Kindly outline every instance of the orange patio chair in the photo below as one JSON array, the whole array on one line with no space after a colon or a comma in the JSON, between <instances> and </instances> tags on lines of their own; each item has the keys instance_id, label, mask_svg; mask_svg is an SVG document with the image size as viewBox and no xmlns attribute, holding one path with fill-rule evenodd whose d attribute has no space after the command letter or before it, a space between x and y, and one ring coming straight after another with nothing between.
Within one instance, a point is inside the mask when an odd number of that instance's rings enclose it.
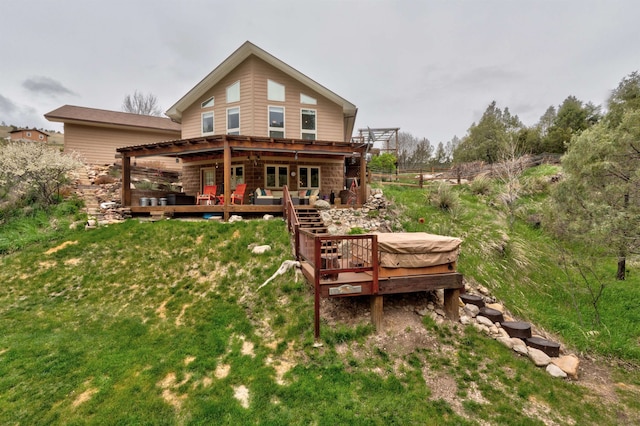
<instances>
[{"instance_id":1,"label":"orange patio chair","mask_svg":"<svg viewBox=\"0 0 640 426\"><path fill-rule=\"evenodd\" d=\"M196 201L198 205L201 204L201 201L206 201L205 205L215 204L216 199L217 185L207 185L203 187L203 192L197 194Z\"/></svg>"},{"instance_id":2,"label":"orange patio chair","mask_svg":"<svg viewBox=\"0 0 640 426\"><path fill-rule=\"evenodd\" d=\"M232 193L230 197L231 201L231 204L236 204L236 200L240 200L239 204L243 204L244 198L244 196L246 189L247 184L242 183L244 184L238 184L235 189ZM219 202L219 204L224 204L224 195L221 195L217 197Z\"/></svg>"}]
</instances>

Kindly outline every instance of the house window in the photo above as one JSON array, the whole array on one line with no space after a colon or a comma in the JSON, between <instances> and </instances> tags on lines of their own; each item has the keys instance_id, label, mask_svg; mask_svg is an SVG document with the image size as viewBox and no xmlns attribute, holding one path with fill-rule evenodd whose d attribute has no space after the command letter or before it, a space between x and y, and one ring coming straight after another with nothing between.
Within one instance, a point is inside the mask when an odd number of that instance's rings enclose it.
<instances>
[{"instance_id":1,"label":"house window","mask_svg":"<svg viewBox=\"0 0 640 426\"><path fill-rule=\"evenodd\" d=\"M315 140L317 135L316 126L316 110L306 109L301 109L301 138L307 140Z\"/></svg>"},{"instance_id":2,"label":"house window","mask_svg":"<svg viewBox=\"0 0 640 426\"><path fill-rule=\"evenodd\" d=\"M227 108L227 134L232 135L240 135L240 120L239 116L240 112L239 106L234 108Z\"/></svg>"},{"instance_id":3,"label":"house window","mask_svg":"<svg viewBox=\"0 0 640 426\"><path fill-rule=\"evenodd\" d=\"M304 104L317 105L317 101L316 99L301 93L300 94L300 103Z\"/></svg>"},{"instance_id":4,"label":"house window","mask_svg":"<svg viewBox=\"0 0 640 426\"><path fill-rule=\"evenodd\" d=\"M206 108L213 107L214 105L214 97L212 97L201 103L201 108Z\"/></svg>"},{"instance_id":5,"label":"house window","mask_svg":"<svg viewBox=\"0 0 640 426\"><path fill-rule=\"evenodd\" d=\"M314 189L320 187L320 167L298 167L299 181L299 188Z\"/></svg>"},{"instance_id":6,"label":"house window","mask_svg":"<svg viewBox=\"0 0 640 426\"><path fill-rule=\"evenodd\" d=\"M31 137L31 132L26 132L26 137Z\"/></svg>"},{"instance_id":7,"label":"house window","mask_svg":"<svg viewBox=\"0 0 640 426\"><path fill-rule=\"evenodd\" d=\"M202 127L202 135L213 134L214 132L214 112L204 112L206 113L202 113L201 117Z\"/></svg>"},{"instance_id":8,"label":"house window","mask_svg":"<svg viewBox=\"0 0 640 426\"><path fill-rule=\"evenodd\" d=\"M284 165L265 165L265 187L270 188L281 188L286 185L288 185L288 177L289 171L288 166Z\"/></svg>"},{"instance_id":9,"label":"house window","mask_svg":"<svg viewBox=\"0 0 640 426\"><path fill-rule=\"evenodd\" d=\"M230 183L231 185L231 189L235 189L238 184L240 184L244 183L244 166L240 165L236 165L238 166L231 166L231 179Z\"/></svg>"},{"instance_id":10,"label":"house window","mask_svg":"<svg viewBox=\"0 0 640 426\"><path fill-rule=\"evenodd\" d=\"M269 137L278 138L285 138L284 127L284 107L278 107L270 106L268 109L269 118L268 116L269 124Z\"/></svg>"},{"instance_id":11,"label":"house window","mask_svg":"<svg viewBox=\"0 0 640 426\"><path fill-rule=\"evenodd\" d=\"M202 168L201 171L201 191L203 190L205 186L210 185L215 185L215 168L211 167L209 168Z\"/></svg>"},{"instance_id":12,"label":"house window","mask_svg":"<svg viewBox=\"0 0 640 426\"><path fill-rule=\"evenodd\" d=\"M269 79L267 82L268 94L268 100L274 101L278 101L285 102L285 86Z\"/></svg>"},{"instance_id":13,"label":"house window","mask_svg":"<svg viewBox=\"0 0 640 426\"><path fill-rule=\"evenodd\" d=\"M39 135L39 139L42 140L44 139L44 135Z\"/></svg>"},{"instance_id":14,"label":"house window","mask_svg":"<svg viewBox=\"0 0 640 426\"><path fill-rule=\"evenodd\" d=\"M240 81L238 81L233 84L227 87L226 92L227 99L227 103L231 103L240 101Z\"/></svg>"}]
</instances>

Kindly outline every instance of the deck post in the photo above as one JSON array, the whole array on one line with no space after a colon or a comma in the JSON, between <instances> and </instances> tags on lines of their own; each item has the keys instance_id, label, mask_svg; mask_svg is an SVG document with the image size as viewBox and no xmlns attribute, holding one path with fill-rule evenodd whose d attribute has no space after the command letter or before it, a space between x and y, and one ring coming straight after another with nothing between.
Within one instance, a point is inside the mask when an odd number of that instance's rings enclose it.
<instances>
[{"instance_id":1,"label":"deck post","mask_svg":"<svg viewBox=\"0 0 640 426\"><path fill-rule=\"evenodd\" d=\"M131 196L131 158L127 155L122 155L122 183L121 196L122 204L127 207L130 207L132 203Z\"/></svg>"},{"instance_id":2,"label":"deck post","mask_svg":"<svg viewBox=\"0 0 640 426\"><path fill-rule=\"evenodd\" d=\"M230 208L231 180L231 150L229 142L225 135L223 145L223 176L224 184L223 188L224 194L224 202L223 219L225 222L229 220L230 212L229 213Z\"/></svg>"},{"instance_id":3,"label":"deck post","mask_svg":"<svg viewBox=\"0 0 640 426\"><path fill-rule=\"evenodd\" d=\"M456 288L457 289L450 289L444 288L444 310L446 315L449 320L455 321L459 321L459 300L460 290Z\"/></svg>"},{"instance_id":4,"label":"deck post","mask_svg":"<svg viewBox=\"0 0 640 426\"><path fill-rule=\"evenodd\" d=\"M371 313L372 323L374 326L376 333L380 333L382 331L383 313L383 295L371 295Z\"/></svg>"}]
</instances>

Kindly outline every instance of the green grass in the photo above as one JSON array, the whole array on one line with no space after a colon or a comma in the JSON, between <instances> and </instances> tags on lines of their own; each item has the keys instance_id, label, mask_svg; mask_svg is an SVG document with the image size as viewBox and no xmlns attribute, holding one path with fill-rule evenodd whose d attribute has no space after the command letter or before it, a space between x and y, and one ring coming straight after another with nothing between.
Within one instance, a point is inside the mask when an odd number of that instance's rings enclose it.
<instances>
[{"instance_id":1,"label":"green grass","mask_svg":"<svg viewBox=\"0 0 640 426\"><path fill-rule=\"evenodd\" d=\"M47 238L33 238L0 258L0 424L314 424L539 425L544 423L606 425L637 422L640 416L637 394L640 378L636 370L614 370L613 380L626 384L617 388L615 401L601 399L598 391L574 382L552 379L546 372L472 328L424 317L423 323L403 329L407 334L420 330L432 344L418 345L399 356L392 336L376 335L367 318L353 323L321 324L323 347L313 347L313 294L308 284L290 272L255 291L292 254L289 238L283 221L245 221L237 223L162 221L152 223L130 220L122 224L100 227L92 231L43 228ZM459 265L465 276L487 286L512 309L558 333L573 346L629 362L636 360L631 349L638 319L633 313L614 312L636 310L628 281L607 287L600 314L608 329L623 329L628 341L602 332L595 342L582 343L578 316L567 291L545 280L560 278L556 258L548 249L554 242L542 232L519 222L507 233L499 209L488 199L457 189L462 209L447 213L426 203L425 190L385 189L404 210L405 228L463 236L465 240ZM233 395L240 386L248 388L249 402L247 409ZM273 250L254 256L248 248L251 243L271 245ZM589 322L588 306L580 305L583 323Z\"/></svg>"}]
</instances>

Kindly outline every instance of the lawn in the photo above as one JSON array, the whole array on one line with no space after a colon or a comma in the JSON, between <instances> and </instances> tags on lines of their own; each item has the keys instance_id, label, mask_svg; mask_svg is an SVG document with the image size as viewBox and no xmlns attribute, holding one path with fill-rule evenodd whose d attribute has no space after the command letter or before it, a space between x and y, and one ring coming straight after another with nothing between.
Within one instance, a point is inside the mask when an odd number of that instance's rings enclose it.
<instances>
[{"instance_id":1,"label":"lawn","mask_svg":"<svg viewBox=\"0 0 640 426\"><path fill-rule=\"evenodd\" d=\"M227 223L169 220L154 222L129 221L92 230L66 231L0 256L0 423L5 424L368 424L514 424L615 424L639 422L637 371L627 369L623 378L615 368L607 379L610 399L602 400L603 390L584 383L552 379L545 371L469 327L434 320L396 309L413 322L376 336L366 316L357 321L322 321L322 346L314 347L312 290L291 271L255 291L292 253L285 224L278 220ZM464 274L492 288L500 298L512 292L514 272L507 269L509 258L488 262L477 253L494 256L477 231L496 239L503 237L492 223L497 216L473 201L475 195L459 194L470 203L454 218L433 210L423 202L413 205L411 199L424 201L424 193L388 190L398 204L406 200L406 226L413 229L464 233L465 243L459 265ZM516 311L554 326L553 320L561 318L558 304L537 297ZM253 256L248 247L252 244L270 244L273 250ZM607 303L625 304L611 286ZM534 287L535 274L527 272L522 284ZM631 360L628 344L622 352L622 360ZM425 216L431 229L413 220ZM472 228L464 230L462 221L476 221ZM395 310L391 303L384 314L392 318ZM520 299L505 299L511 309ZM603 301L602 320L610 317ZM525 229L518 238L532 239ZM601 348L588 346L596 354Z\"/></svg>"}]
</instances>

